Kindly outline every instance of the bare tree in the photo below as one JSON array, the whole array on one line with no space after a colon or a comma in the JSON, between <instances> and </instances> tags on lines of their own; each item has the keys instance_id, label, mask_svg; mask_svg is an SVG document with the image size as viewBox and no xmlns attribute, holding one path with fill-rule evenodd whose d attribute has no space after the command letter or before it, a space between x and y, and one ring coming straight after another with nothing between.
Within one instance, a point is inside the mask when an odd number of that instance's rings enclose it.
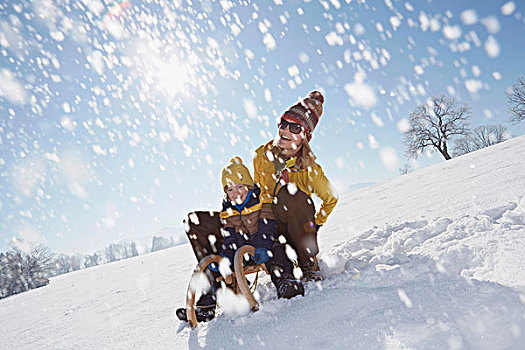
<instances>
[{"instance_id":1,"label":"bare tree","mask_svg":"<svg viewBox=\"0 0 525 350\"><path fill-rule=\"evenodd\" d=\"M441 95L438 97L432 97L432 101L431 105L424 104L417 107L415 111L409 116L410 129L404 134L404 142L407 147L406 154L415 158L428 147L432 148L440 152L446 160L451 159L448 149L448 143L451 138L458 136L465 135L468 131L468 124L470 116L470 112L469 107L465 104L457 107L455 100L445 95Z\"/></svg>"},{"instance_id":2,"label":"bare tree","mask_svg":"<svg viewBox=\"0 0 525 350\"><path fill-rule=\"evenodd\" d=\"M25 280L23 270L24 263L23 262L23 258L21 252L9 251L0 255L0 298L2 298L28 290L28 285Z\"/></svg>"},{"instance_id":3,"label":"bare tree","mask_svg":"<svg viewBox=\"0 0 525 350\"><path fill-rule=\"evenodd\" d=\"M82 263L84 259L84 257L82 254L78 253L77 253L71 256L70 257L71 271L76 271L81 269L82 267Z\"/></svg>"},{"instance_id":4,"label":"bare tree","mask_svg":"<svg viewBox=\"0 0 525 350\"><path fill-rule=\"evenodd\" d=\"M54 262L55 264L54 271L55 269L55 275L59 275L71 272L72 271L71 258L69 255L63 254L61 254L56 257Z\"/></svg>"},{"instance_id":5,"label":"bare tree","mask_svg":"<svg viewBox=\"0 0 525 350\"><path fill-rule=\"evenodd\" d=\"M511 113L510 122L519 122L525 120L525 76L518 79L516 84L514 84L510 92L507 93L508 104Z\"/></svg>"},{"instance_id":6,"label":"bare tree","mask_svg":"<svg viewBox=\"0 0 525 350\"><path fill-rule=\"evenodd\" d=\"M31 275L36 276L43 276L47 275L53 268L54 258L55 254L51 252L49 248L40 244L35 246L31 249L30 253L25 256L27 267Z\"/></svg>"},{"instance_id":7,"label":"bare tree","mask_svg":"<svg viewBox=\"0 0 525 350\"><path fill-rule=\"evenodd\" d=\"M130 246L131 252L131 256L134 257L139 255L136 243L133 240L131 243L131 248Z\"/></svg>"},{"instance_id":8,"label":"bare tree","mask_svg":"<svg viewBox=\"0 0 525 350\"><path fill-rule=\"evenodd\" d=\"M511 136L506 127L502 125L485 125L476 128L464 136L454 141L454 156L457 156L469 153L504 141L510 138Z\"/></svg>"},{"instance_id":9,"label":"bare tree","mask_svg":"<svg viewBox=\"0 0 525 350\"><path fill-rule=\"evenodd\" d=\"M491 146L498 143L502 142L510 138L511 136L506 126L500 125L485 125L475 128L472 132L473 141L479 149Z\"/></svg>"},{"instance_id":10,"label":"bare tree","mask_svg":"<svg viewBox=\"0 0 525 350\"><path fill-rule=\"evenodd\" d=\"M472 135L468 134L458 139L454 140L454 149L453 154L455 157L470 153L471 152L478 150L474 145L472 141Z\"/></svg>"},{"instance_id":11,"label":"bare tree","mask_svg":"<svg viewBox=\"0 0 525 350\"><path fill-rule=\"evenodd\" d=\"M105 253L106 261L108 262L112 262L117 261L115 245L113 244L111 244L105 247Z\"/></svg>"},{"instance_id":12,"label":"bare tree","mask_svg":"<svg viewBox=\"0 0 525 350\"><path fill-rule=\"evenodd\" d=\"M97 253L93 253L95 254L89 255L89 254L84 257L84 267L87 268L95 266L96 266L100 263L98 263L99 257Z\"/></svg>"},{"instance_id":13,"label":"bare tree","mask_svg":"<svg viewBox=\"0 0 525 350\"><path fill-rule=\"evenodd\" d=\"M54 265L54 254L46 247L42 245L36 245L28 252L20 250L17 246L12 246L9 251L0 256L0 278L1 284L0 293L0 297L4 297L22 292L30 289L39 287L50 282L45 277L50 275Z\"/></svg>"},{"instance_id":14,"label":"bare tree","mask_svg":"<svg viewBox=\"0 0 525 350\"><path fill-rule=\"evenodd\" d=\"M399 168L399 171L401 175L404 175L409 173L413 171L413 167L409 163L405 163L402 167Z\"/></svg>"}]
</instances>

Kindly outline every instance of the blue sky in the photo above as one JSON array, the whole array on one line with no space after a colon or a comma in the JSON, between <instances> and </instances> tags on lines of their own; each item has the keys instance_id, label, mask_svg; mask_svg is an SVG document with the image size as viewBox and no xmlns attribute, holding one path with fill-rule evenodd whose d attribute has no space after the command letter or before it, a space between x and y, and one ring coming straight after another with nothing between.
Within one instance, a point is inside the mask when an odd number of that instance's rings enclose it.
<instances>
[{"instance_id":1,"label":"blue sky","mask_svg":"<svg viewBox=\"0 0 525 350\"><path fill-rule=\"evenodd\" d=\"M525 23L523 3L512 1L400 1L193 1L109 2L94 0L54 2L44 1L11 1L0 5L1 80L0 109L0 251L15 237L42 242L58 253L90 252L122 239L154 235L167 228L174 235L182 233L181 221L190 210L218 210L223 196L219 180L220 170L234 155L240 155L251 168L252 151L276 135L276 119L288 107L315 88L325 95L324 113L310 143L320 163L341 194L354 183L379 182L398 176L398 168L407 162L401 141L404 122L415 108L437 94L446 93L471 106L473 127L485 124L505 124L514 136L524 134L525 124L509 125L505 92L524 73L522 59L525 55ZM416 168L443 161L439 154L424 154L411 164Z\"/></svg>"}]
</instances>

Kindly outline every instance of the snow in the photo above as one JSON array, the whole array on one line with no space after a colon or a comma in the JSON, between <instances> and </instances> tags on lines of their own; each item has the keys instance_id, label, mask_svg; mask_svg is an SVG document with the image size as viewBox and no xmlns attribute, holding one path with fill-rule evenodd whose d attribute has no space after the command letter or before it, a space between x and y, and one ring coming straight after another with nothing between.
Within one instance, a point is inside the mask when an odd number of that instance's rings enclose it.
<instances>
[{"instance_id":1,"label":"snow","mask_svg":"<svg viewBox=\"0 0 525 350\"><path fill-rule=\"evenodd\" d=\"M142 348L146 349L217 348L279 348L338 349L342 348L399 349L521 349L525 343L525 212L525 179L525 137L523 136L354 192L342 194L340 202L320 233L322 282L306 284L306 297L278 301L273 287L265 275L259 283L257 295L262 305L257 313L247 313L246 305L235 296L226 292L219 295L221 308L216 319L193 330L174 316L174 309L184 305L187 285L196 262L188 244L118 262L78 271L53 278L48 286L0 300L0 326L3 330L2 346L19 349L79 348Z\"/></svg>"},{"instance_id":2,"label":"snow","mask_svg":"<svg viewBox=\"0 0 525 350\"><path fill-rule=\"evenodd\" d=\"M365 32L365 27L360 23L356 23L354 26L354 31L355 35L359 36L364 34Z\"/></svg>"},{"instance_id":3,"label":"snow","mask_svg":"<svg viewBox=\"0 0 525 350\"><path fill-rule=\"evenodd\" d=\"M327 40L328 45L332 46L336 46L337 45L342 46L343 44L343 38L337 34L338 33L331 31L333 32L331 32L325 36L326 42Z\"/></svg>"},{"instance_id":4,"label":"snow","mask_svg":"<svg viewBox=\"0 0 525 350\"><path fill-rule=\"evenodd\" d=\"M370 148L374 149L378 149L380 146L379 147L379 142L377 140L372 134L368 134L368 139Z\"/></svg>"},{"instance_id":5,"label":"snow","mask_svg":"<svg viewBox=\"0 0 525 350\"><path fill-rule=\"evenodd\" d=\"M482 89L483 85L481 81L476 79L467 79L469 80L465 80L465 86L469 92L474 93L475 93Z\"/></svg>"},{"instance_id":6,"label":"snow","mask_svg":"<svg viewBox=\"0 0 525 350\"><path fill-rule=\"evenodd\" d=\"M500 47L498 42L493 36L489 36L484 46L486 52L489 57L492 58L498 57L500 53Z\"/></svg>"},{"instance_id":7,"label":"snow","mask_svg":"<svg viewBox=\"0 0 525 350\"><path fill-rule=\"evenodd\" d=\"M344 88L350 98L351 104L358 106L369 108L375 106L377 102L377 97L374 90L368 85L357 80L352 83L345 84Z\"/></svg>"},{"instance_id":8,"label":"snow","mask_svg":"<svg viewBox=\"0 0 525 350\"><path fill-rule=\"evenodd\" d=\"M274 50L276 48L277 44L274 38L270 33L266 33L264 36L263 41L263 43L266 47L268 51Z\"/></svg>"},{"instance_id":9,"label":"snow","mask_svg":"<svg viewBox=\"0 0 525 350\"><path fill-rule=\"evenodd\" d=\"M396 16L391 16L389 20L391 25L392 25L394 31L398 30L397 29L401 24L401 20Z\"/></svg>"},{"instance_id":10,"label":"snow","mask_svg":"<svg viewBox=\"0 0 525 350\"><path fill-rule=\"evenodd\" d=\"M371 117L374 123L375 124L379 127L383 127L384 124L381 118L382 117L376 116L378 115L374 112L372 112L371 115Z\"/></svg>"},{"instance_id":11,"label":"snow","mask_svg":"<svg viewBox=\"0 0 525 350\"><path fill-rule=\"evenodd\" d=\"M253 100L249 99L244 99L243 102L244 110L249 118L256 118L257 116L257 107Z\"/></svg>"},{"instance_id":12,"label":"snow","mask_svg":"<svg viewBox=\"0 0 525 350\"><path fill-rule=\"evenodd\" d=\"M461 14L461 18L462 22L466 25L472 25L478 22L478 17L475 9L469 9L464 11Z\"/></svg>"},{"instance_id":13,"label":"snow","mask_svg":"<svg viewBox=\"0 0 525 350\"><path fill-rule=\"evenodd\" d=\"M502 6L501 9L502 14L507 16L512 14L515 11L516 7L515 3L513 1L509 1Z\"/></svg>"},{"instance_id":14,"label":"snow","mask_svg":"<svg viewBox=\"0 0 525 350\"><path fill-rule=\"evenodd\" d=\"M397 171L398 166L399 162L399 158L396 151L393 147L384 147L379 151L379 155L382 163L387 170L392 171Z\"/></svg>"},{"instance_id":15,"label":"snow","mask_svg":"<svg viewBox=\"0 0 525 350\"><path fill-rule=\"evenodd\" d=\"M0 97L5 97L11 102L17 104L23 104L27 102L27 94L23 87L21 83L17 80L12 72L6 69L2 69L0 72L0 80L2 81L2 85L0 87Z\"/></svg>"},{"instance_id":16,"label":"snow","mask_svg":"<svg viewBox=\"0 0 525 350\"><path fill-rule=\"evenodd\" d=\"M502 78L501 73L500 73L496 71L492 73L493 78L496 80L501 80Z\"/></svg>"},{"instance_id":17,"label":"snow","mask_svg":"<svg viewBox=\"0 0 525 350\"><path fill-rule=\"evenodd\" d=\"M494 16L489 16L487 17L482 19L481 22L486 28L489 33L494 34L498 33L500 30L500 25L498 19Z\"/></svg>"},{"instance_id":18,"label":"snow","mask_svg":"<svg viewBox=\"0 0 525 350\"><path fill-rule=\"evenodd\" d=\"M402 133L406 132L410 130L410 123L407 118L401 118L396 124L397 129Z\"/></svg>"},{"instance_id":19,"label":"snow","mask_svg":"<svg viewBox=\"0 0 525 350\"><path fill-rule=\"evenodd\" d=\"M452 40L456 40L460 38L462 34L461 28L458 26L451 26L447 25L443 27L443 33L447 39Z\"/></svg>"}]
</instances>

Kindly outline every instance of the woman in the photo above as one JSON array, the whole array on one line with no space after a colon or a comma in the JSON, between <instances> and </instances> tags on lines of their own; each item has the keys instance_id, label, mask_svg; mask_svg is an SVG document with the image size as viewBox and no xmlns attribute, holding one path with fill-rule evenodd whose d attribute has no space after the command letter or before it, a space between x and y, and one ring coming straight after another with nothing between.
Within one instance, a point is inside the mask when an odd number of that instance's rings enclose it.
<instances>
[{"instance_id":1,"label":"woman","mask_svg":"<svg viewBox=\"0 0 525 350\"><path fill-rule=\"evenodd\" d=\"M277 219L278 231L295 251L299 266L302 271L304 280L321 280L316 256L319 251L317 240L317 231L326 221L336 204L338 199L309 145L314 130L323 112L324 96L318 91L311 91L308 96L292 106L281 115L277 137L256 150L254 158L254 179L261 189L262 213L273 213L273 217L269 214L268 219ZM280 268L280 275L292 279L293 266L289 262L284 245L281 249L273 249L274 253L272 260L272 269ZM323 201L317 213L311 198L312 192ZM271 211L263 210L271 206ZM283 242L282 237L279 242Z\"/></svg>"}]
</instances>

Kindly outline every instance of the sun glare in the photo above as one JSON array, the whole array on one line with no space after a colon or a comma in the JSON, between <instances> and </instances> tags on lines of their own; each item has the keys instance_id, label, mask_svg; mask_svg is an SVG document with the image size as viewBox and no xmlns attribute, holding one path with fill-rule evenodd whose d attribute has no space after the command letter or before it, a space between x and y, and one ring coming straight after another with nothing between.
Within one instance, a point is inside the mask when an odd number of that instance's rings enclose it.
<instances>
[{"instance_id":1,"label":"sun glare","mask_svg":"<svg viewBox=\"0 0 525 350\"><path fill-rule=\"evenodd\" d=\"M188 80L188 68L186 64L182 63L175 59L173 59L168 62L159 62L157 74L157 79L159 88L166 92L169 95L177 93L184 92L185 87Z\"/></svg>"}]
</instances>

